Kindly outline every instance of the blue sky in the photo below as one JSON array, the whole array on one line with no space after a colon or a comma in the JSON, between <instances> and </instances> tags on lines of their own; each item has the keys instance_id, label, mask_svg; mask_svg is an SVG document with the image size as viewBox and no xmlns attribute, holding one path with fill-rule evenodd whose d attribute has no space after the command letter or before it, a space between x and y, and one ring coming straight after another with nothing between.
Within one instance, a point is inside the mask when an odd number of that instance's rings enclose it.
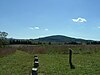
<instances>
[{"instance_id":1,"label":"blue sky","mask_svg":"<svg viewBox=\"0 0 100 75\"><path fill-rule=\"evenodd\" d=\"M100 30L100 1L98 0L0 0L0 31L4 31L8 32L9 35L7 36L10 38L36 38L45 36L56 35L63 35L78 38L91 39L96 40L100 40L100 34L99 36Z\"/></svg>"}]
</instances>

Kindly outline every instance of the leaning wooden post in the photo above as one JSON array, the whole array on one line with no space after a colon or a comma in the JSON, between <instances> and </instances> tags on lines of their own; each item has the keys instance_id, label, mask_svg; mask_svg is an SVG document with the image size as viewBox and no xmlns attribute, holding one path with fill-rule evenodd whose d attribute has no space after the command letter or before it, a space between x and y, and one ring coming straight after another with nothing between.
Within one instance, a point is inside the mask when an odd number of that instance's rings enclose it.
<instances>
[{"instance_id":1,"label":"leaning wooden post","mask_svg":"<svg viewBox=\"0 0 100 75\"><path fill-rule=\"evenodd\" d=\"M37 71L38 71L39 62L38 61L38 57L36 56L34 56L34 67L32 69L32 75L38 75Z\"/></svg>"},{"instance_id":2,"label":"leaning wooden post","mask_svg":"<svg viewBox=\"0 0 100 75\"><path fill-rule=\"evenodd\" d=\"M72 63L72 49L69 49L69 61L70 67L71 69L75 69L75 67Z\"/></svg>"}]
</instances>

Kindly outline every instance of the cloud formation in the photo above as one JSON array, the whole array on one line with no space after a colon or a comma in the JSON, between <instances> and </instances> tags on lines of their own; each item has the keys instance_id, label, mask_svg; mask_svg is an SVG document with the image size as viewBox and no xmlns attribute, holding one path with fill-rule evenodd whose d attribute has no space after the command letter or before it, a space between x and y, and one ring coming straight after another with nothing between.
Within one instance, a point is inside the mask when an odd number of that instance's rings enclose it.
<instances>
[{"instance_id":1,"label":"cloud formation","mask_svg":"<svg viewBox=\"0 0 100 75\"><path fill-rule=\"evenodd\" d=\"M29 27L29 29L33 30L34 28L33 27Z\"/></svg>"},{"instance_id":2,"label":"cloud formation","mask_svg":"<svg viewBox=\"0 0 100 75\"><path fill-rule=\"evenodd\" d=\"M80 18L74 19L72 19L72 21L78 23L83 23L88 21L84 18L78 17Z\"/></svg>"},{"instance_id":3,"label":"cloud formation","mask_svg":"<svg viewBox=\"0 0 100 75\"><path fill-rule=\"evenodd\" d=\"M30 27L28 28L32 30L36 29L36 30L40 29L40 28L36 26L37 27Z\"/></svg>"},{"instance_id":4,"label":"cloud formation","mask_svg":"<svg viewBox=\"0 0 100 75\"><path fill-rule=\"evenodd\" d=\"M41 29L38 27L33 27L36 29Z\"/></svg>"},{"instance_id":5,"label":"cloud formation","mask_svg":"<svg viewBox=\"0 0 100 75\"><path fill-rule=\"evenodd\" d=\"M99 29L100 27L100 26L98 27Z\"/></svg>"},{"instance_id":6,"label":"cloud formation","mask_svg":"<svg viewBox=\"0 0 100 75\"><path fill-rule=\"evenodd\" d=\"M45 30L46 31L48 31L47 27Z\"/></svg>"},{"instance_id":7,"label":"cloud formation","mask_svg":"<svg viewBox=\"0 0 100 75\"><path fill-rule=\"evenodd\" d=\"M30 30L39 30L41 28L37 26L35 27L29 27ZM45 29L41 29L47 31L50 29L46 28Z\"/></svg>"}]
</instances>

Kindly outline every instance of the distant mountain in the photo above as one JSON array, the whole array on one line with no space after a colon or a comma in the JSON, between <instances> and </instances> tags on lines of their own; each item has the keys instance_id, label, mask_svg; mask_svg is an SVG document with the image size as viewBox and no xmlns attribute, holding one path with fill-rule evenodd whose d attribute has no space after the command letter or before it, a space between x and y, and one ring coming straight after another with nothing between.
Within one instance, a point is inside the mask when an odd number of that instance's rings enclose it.
<instances>
[{"instance_id":1,"label":"distant mountain","mask_svg":"<svg viewBox=\"0 0 100 75\"><path fill-rule=\"evenodd\" d=\"M51 36L41 38L35 39L34 40L34 41L47 42L80 42L78 43L85 42L91 42L93 40L87 40L74 38L61 35L55 35Z\"/></svg>"}]
</instances>

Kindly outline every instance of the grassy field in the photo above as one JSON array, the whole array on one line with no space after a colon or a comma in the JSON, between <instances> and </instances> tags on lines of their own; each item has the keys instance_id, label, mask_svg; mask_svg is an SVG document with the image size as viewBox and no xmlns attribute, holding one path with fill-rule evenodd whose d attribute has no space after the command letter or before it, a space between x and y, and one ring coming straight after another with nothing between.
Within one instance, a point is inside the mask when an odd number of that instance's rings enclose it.
<instances>
[{"instance_id":1,"label":"grassy field","mask_svg":"<svg viewBox=\"0 0 100 75\"><path fill-rule=\"evenodd\" d=\"M40 64L39 73L43 73L47 75L99 75L100 73L100 61L99 56L100 58L100 53L96 54L87 54L83 55L75 54L73 56L73 63L75 67L76 68L71 70L69 66L68 59L68 55L63 55L61 54L57 55L59 54L55 55L46 55L48 54L43 55L39 55L40 59Z\"/></svg>"},{"instance_id":2,"label":"grassy field","mask_svg":"<svg viewBox=\"0 0 100 75\"><path fill-rule=\"evenodd\" d=\"M31 69L33 60L32 55L29 54L21 51L16 51L15 53L4 57L0 58L0 75L28 75L30 70Z\"/></svg>"},{"instance_id":3,"label":"grassy field","mask_svg":"<svg viewBox=\"0 0 100 75\"><path fill-rule=\"evenodd\" d=\"M85 53L81 54L73 54L73 63L75 67L75 69L70 69L69 63L68 60L68 56L70 55L66 54L61 54L63 53L59 54L58 53L54 54L52 53L48 54L50 53L40 54L35 54L31 53L31 54L24 51L19 51L18 49L15 53L2 57L0 57L0 75L30 75L31 73L31 67L32 69L34 59L34 55L38 55L39 59L39 67L38 71L39 75L100 75L100 51L91 53L83 54Z\"/></svg>"}]
</instances>

